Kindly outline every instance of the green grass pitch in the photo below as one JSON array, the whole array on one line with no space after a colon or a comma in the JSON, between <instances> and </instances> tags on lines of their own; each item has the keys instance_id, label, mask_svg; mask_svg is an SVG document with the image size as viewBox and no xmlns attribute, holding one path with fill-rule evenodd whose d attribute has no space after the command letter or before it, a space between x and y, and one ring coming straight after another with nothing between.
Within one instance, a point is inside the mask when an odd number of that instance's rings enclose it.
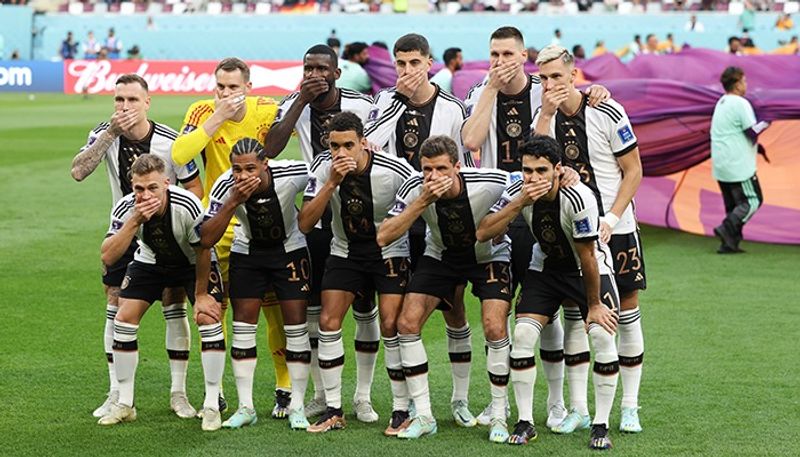
<instances>
[{"instance_id":1,"label":"green grass pitch","mask_svg":"<svg viewBox=\"0 0 800 457\"><path fill-rule=\"evenodd\" d=\"M390 390L381 355L375 375L373 402L381 417L379 424L365 425L350 418L347 429L318 436L290 432L286 423L270 419L274 381L262 322L259 333L260 354L254 393L261 420L254 428L202 434L198 420L178 420L169 410L169 378L162 317L158 305L142 321L136 395L139 418L135 423L109 428L98 427L90 413L103 399L108 382L102 346L105 301L100 282L99 246L107 226L111 202L104 165L82 184L72 181L68 165L92 128L112 113L112 98L51 95L6 94L0 97L0 393L0 455L331 455L361 456L374 455L587 455L588 432L559 437L544 430L546 389L541 371L536 385L535 420L540 425L538 442L519 448L489 444L485 428L457 429L448 412L451 383L442 319L437 314L425 328L424 337L429 358L433 407L439 421L439 435L411 443L381 436L390 412ZM622 437L618 432L620 388L612 415L613 454L645 456L668 455L799 455L800 373L797 362L800 289L798 285L799 247L747 243L745 256L717 256L715 240L646 226L643 231L649 288L641 297L646 348L640 415L645 432ZM470 296L468 308L473 330L474 357L470 401L476 415L490 399L477 302ZM160 97L154 98L150 117L177 128L192 98ZM195 329L188 382L189 397L197 407L202 403L202 374ZM354 322L348 318L345 325L347 356L343 397L348 409L354 383L352 340ZM223 381L230 404L236 405L235 385L229 365ZM294 141L283 155L300 157Z\"/></svg>"}]
</instances>

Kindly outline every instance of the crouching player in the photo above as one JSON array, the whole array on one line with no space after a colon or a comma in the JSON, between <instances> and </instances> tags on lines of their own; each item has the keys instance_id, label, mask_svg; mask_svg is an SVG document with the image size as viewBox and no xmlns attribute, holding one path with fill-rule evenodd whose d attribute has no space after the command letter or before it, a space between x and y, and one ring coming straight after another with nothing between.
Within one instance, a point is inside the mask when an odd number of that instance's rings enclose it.
<instances>
[{"instance_id":1,"label":"crouching player","mask_svg":"<svg viewBox=\"0 0 800 457\"><path fill-rule=\"evenodd\" d=\"M617 323L618 295L613 277L612 260L607 246L598 241L599 211L594 193L584 183L568 188L559 188L559 177L561 170L561 147L553 138L536 136L521 147L523 180L513 183L492 209L493 213L483 219L477 231L478 241L486 241L504 233L510 223L521 213L535 237L531 262L524 279L520 298L516 308L516 321L510 358L511 378L520 418L507 442L511 444L524 444L537 437L532 418L533 388L536 378L534 347L543 328L566 299L577 303L595 350L594 374L595 412L589 447L593 449L609 449L612 443L607 435L609 414L613 403L619 369L618 356L614 339Z\"/></svg>"},{"instance_id":2,"label":"crouching player","mask_svg":"<svg viewBox=\"0 0 800 457\"><path fill-rule=\"evenodd\" d=\"M297 161L269 161L259 141L253 138L243 138L234 144L230 154L232 168L221 175L213 185L201 230L202 246L214 246L223 236L233 216L237 218L231 250L229 275L230 293L234 314L231 355L240 408L222 425L228 428L238 428L256 423L257 418L253 400L253 380L257 361L256 334L262 299L268 291L274 290L281 308L286 338L286 360L291 382L291 399L289 405L289 421L292 429L306 429L309 425L304 413L303 402L309 374L310 346L307 325L307 304L310 291L310 263L305 236L298 230L295 197L306 188L309 175L308 165Z\"/></svg>"},{"instance_id":3,"label":"crouching player","mask_svg":"<svg viewBox=\"0 0 800 457\"><path fill-rule=\"evenodd\" d=\"M99 425L112 425L135 420L137 415L134 403L134 382L138 361L138 349L137 336L140 320L153 302L160 299L165 288L182 287L193 305L195 320L198 325L202 344L202 362L205 379L205 396L202 429L208 431L218 430L221 425L218 403L219 390L225 363L225 347L220 320L222 288L216 265L212 263L210 248L201 248L197 228L202 219L202 206L200 200L190 192L170 184L165 172L165 162L156 155L146 154L137 158L131 167L133 192L119 200L112 212L109 235L102 244L101 255L104 265L112 264L121 258L134 238L138 237L140 245L128 267L121 286L118 311L115 318L113 351L119 388L119 400L111 406L109 413L99 419Z\"/></svg>"}]
</instances>

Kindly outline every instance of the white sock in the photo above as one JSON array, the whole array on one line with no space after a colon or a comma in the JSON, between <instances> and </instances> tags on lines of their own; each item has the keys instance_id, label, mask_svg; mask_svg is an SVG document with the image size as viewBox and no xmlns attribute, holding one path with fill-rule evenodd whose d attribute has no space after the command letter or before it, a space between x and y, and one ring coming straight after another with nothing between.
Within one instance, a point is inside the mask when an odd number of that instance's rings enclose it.
<instances>
[{"instance_id":1,"label":"white sock","mask_svg":"<svg viewBox=\"0 0 800 457\"><path fill-rule=\"evenodd\" d=\"M111 392L118 391L118 383L113 360L114 325L114 320L119 307L112 304L107 304L106 313L106 317L104 329L104 349L106 356L108 366L109 378L109 391Z\"/></svg>"},{"instance_id":2,"label":"white sock","mask_svg":"<svg viewBox=\"0 0 800 457\"><path fill-rule=\"evenodd\" d=\"M505 408L508 402L507 393L507 385L509 381L509 366L510 342L507 337L503 339L495 341L487 341L488 352L487 355L487 369L491 386L492 408L492 417L505 419Z\"/></svg>"},{"instance_id":3,"label":"white sock","mask_svg":"<svg viewBox=\"0 0 800 457\"><path fill-rule=\"evenodd\" d=\"M514 341L510 355L510 378L513 386L518 413L518 420L533 423L533 403L536 374L534 347L540 335L542 328L540 323L534 319L526 317L517 318L514 333Z\"/></svg>"},{"instance_id":4,"label":"white sock","mask_svg":"<svg viewBox=\"0 0 800 457\"><path fill-rule=\"evenodd\" d=\"M341 396L342 374L344 366L344 351L341 330L329 332L319 330L319 344L318 353L320 373L325 390L325 397L327 406L332 408L341 409Z\"/></svg>"},{"instance_id":5,"label":"white sock","mask_svg":"<svg viewBox=\"0 0 800 457\"><path fill-rule=\"evenodd\" d=\"M589 346L584 323L578 308L564 307L564 321L565 341L564 345L566 372L569 387L570 407L583 415L588 415L588 404L587 395L590 358Z\"/></svg>"},{"instance_id":6,"label":"white sock","mask_svg":"<svg viewBox=\"0 0 800 457\"><path fill-rule=\"evenodd\" d=\"M204 408L219 409L218 399L220 392L220 388L225 366L226 350L223 331L221 322L213 324L198 326L201 342L201 360L203 368L205 385L205 391Z\"/></svg>"},{"instance_id":7,"label":"white sock","mask_svg":"<svg viewBox=\"0 0 800 457\"><path fill-rule=\"evenodd\" d=\"M431 408L428 378L428 360L423 343L419 334L400 334L399 336L401 359L409 395L413 400L418 416L423 417L433 417Z\"/></svg>"},{"instance_id":8,"label":"white sock","mask_svg":"<svg viewBox=\"0 0 800 457\"><path fill-rule=\"evenodd\" d=\"M258 325L235 321L233 323L233 335L231 351L232 366L233 372L235 378L240 408L245 407L250 409L254 409L254 404L252 395L253 387L253 380L257 362L256 334Z\"/></svg>"},{"instance_id":9,"label":"white sock","mask_svg":"<svg viewBox=\"0 0 800 457\"><path fill-rule=\"evenodd\" d=\"M169 359L171 376L171 392L186 392L186 379L190 346L191 342L191 335L186 312L186 303L179 303L163 307L163 313L166 323L166 347Z\"/></svg>"},{"instance_id":10,"label":"white sock","mask_svg":"<svg viewBox=\"0 0 800 457\"><path fill-rule=\"evenodd\" d=\"M361 313L353 310L353 315L356 322L355 341L356 375L357 380L356 389L354 396L354 401L361 400L370 401L371 393L371 389L380 341L380 329L378 319L378 309L377 306L367 313Z\"/></svg>"},{"instance_id":11,"label":"white sock","mask_svg":"<svg viewBox=\"0 0 800 457\"><path fill-rule=\"evenodd\" d=\"M114 320L114 341L113 350L118 387L120 396L118 403L129 406L134 406L134 385L135 375L138 364L138 344L137 337L139 325L134 325Z\"/></svg>"},{"instance_id":12,"label":"white sock","mask_svg":"<svg viewBox=\"0 0 800 457\"><path fill-rule=\"evenodd\" d=\"M453 387L451 402L459 400L468 401L468 396L470 379L472 346L471 341L471 331L469 323L460 328L453 328L446 325L449 358L450 358Z\"/></svg>"},{"instance_id":13,"label":"white sock","mask_svg":"<svg viewBox=\"0 0 800 457\"><path fill-rule=\"evenodd\" d=\"M558 311L550 323L543 328L540 339L540 358L548 386L548 394L547 407L549 412L550 408L558 404L564 405L563 390L565 366L564 361L564 331Z\"/></svg>"},{"instance_id":14,"label":"white sock","mask_svg":"<svg viewBox=\"0 0 800 457\"><path fill-rule=\"evenodd\" d=\"M321 378L319 366L318 353L319 319L321 310L321 306L309 306L307 309L307 320L309 335L309 340L311 349L310 368L310 376L314 385L314 399L325 400L325 393Z\"/></svg>"},{"instance_id":15,"label":"white sock","mask_svg":"<svg viewBox=\"0 0 800 457\"><path fill-rule=\"evenodd\" d=\"M638 408L638 394L641 381L644 349L643 333L641 323L640 309L638 307L631 310L621 311L619 321L619 353L620 375L623 393L621 405L624 408Z\"/></svg>"},{"instance_id":16,"label":"white sock","mask_svg":"<svg viewBox=\"0 0 800 457\"><path fill-rule=\"evenodd\" d=\"M289 409L293 411L298 411L303 407L305 394L309 376L310 352L310 345L308 337L307 323L292 325L284 325L284 331L286 339L286 361L291 381L291 398Z\"/></svg>"},{"instance_id":17,"label":"white sock","mask_svg":"<svg viewBox=\"0 0 800 457\"><path fill-rule=\"evenodd\" d=\"M408 411L409 395L408 389L403 371L401 358L399 338L396 335L388 338L384 336L383 340L385 364L389 376L392 395L392 411Z\"/></svg>"},{"instance_id":18,"label":"white sock","mask_svg":"<svg viewBox=\"0 0 800 457\"><path fill-rule=\"evenodd\" d=\"M614 336L610 334L599 325L590 323L589 333L595 350L595 359L593 369L593 381L595 396L595 413L593 424L609 424L609 417L613 404L616 389L619 370L618 359Z\"/></svg>"}]
</instances>

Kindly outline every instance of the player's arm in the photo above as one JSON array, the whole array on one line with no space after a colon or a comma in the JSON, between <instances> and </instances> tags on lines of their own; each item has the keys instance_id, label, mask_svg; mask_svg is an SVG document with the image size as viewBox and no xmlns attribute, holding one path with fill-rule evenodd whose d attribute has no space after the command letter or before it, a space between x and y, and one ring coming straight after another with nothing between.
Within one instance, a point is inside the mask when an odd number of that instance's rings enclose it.
<instances>
[{"instance_id":1,"label":"player's arm","mask_svg":"<svg viewBox=\"0 0 800 457\"><path fill-rule=\"evenodd\" d=\"M328 181L321 187L314 197L310 197L307 192L298 215L298 225L300 230L305 234L309 234L322 217L329 202L338 185Z\"/></svg>"},{"instance_id":2,"label":"player's arm","mask_svg":"<svg viewBox=\"0 0 800 457\"><path fill-rule=\"evenodd\" d=\"M368 142L377 145L382 148L389 142L394 134L398 122L407 108L407 103L409 98L398 91L395 91L392 96L390 92L383 92L379 94L369 114L367 123L364 130Z\"/></svg>"},{"instance_id":3,"label":"player's arm","mask_svg":"<svg viewBox=\"0 0 800 457\"><path fill-rule=\"evenodd\" d=\"M497 201L490 211L481 221L476 231L476 238L478 242L484 242L495 238L500 235L505 233L509 225L520 213L524 207L531 203L524 192L521 192L515 197L505 194Z\"/></svg>"},{"instance_id":4,"label":"player's arm","mask_svg":"<svg viewBox=\"0 0 800 457\"><path fill-rule=\"evenodd\" d=\"M200 199L203 199L204 193L202 183L199 174L192 179L186 182L181 182L182 186L187 190L191 192Z\"/></svg>"},{"instance_id":5,"label":"player's arm","mask_svg":"<svg viewBox=\"0 0 800 457\"><path fill-rule=\"evenodd\" d=\"M147 201L141 202L136 202L130 210L124 212L121 208L131 202L127 199L121 199L112 212L111 225L109 229L108 235L101 245L101 260L104 265L111 265L118 261L125 253L136 235L140 225L147 221L151 216L157 212L161 204L158 199L154 198ZM125 216L130 213L130 217Z\"/></svg>"},{"instance_id":6,"label":"player's arm","mask_svg":"<svg viewBox=\"0 0 800 457\"><path fill-rule=\"evenodd\" d=\"M297 122L304 108L309 103L302 100L299 94L297 98L288 108L284 113L285 106L283 106L285 102L281 102L280 113L280 118L274 122L267 133L265 139L264 150L269 158L277 157L284 149L288 143Z\"/></svg>"},{"instance_id":7,"label":"player's arm","mask_svg":"<svg viewBox=\"0 0 800 457\"><path fill-rule=\"evenodd\" d=\"M172 158L175 163L180 166L186 165L204 149L211 139L211 135L207 134L203 128L198 128L208 117L212 109L207 103L196 103L190 107L185 116L180 134L172 145Z\"/></svg>"},{"instance_id":8,"label":"player's arm","mask_svg":"<svg viewBox=\"0 0 800 457\"><path fill-rule=\"evenodd\" d=\"M212 297L208 293L208 282L211 269L211 247L195 246L196 260L195 302L193 306L194 312L194 319L200 325L207 325L220 321L221 311L221 305ZM211 318L214 322L207 322L207 318Z\"/></svg>"},{"instance_id":9,"label":"player's arm","mask_svg":"<svg viewBox=\"0 0 800 457\"><path fill-rule=\"evenodd\" d=\"M615 200L610 211L602 218L601 239L603 242L607 242L616 224L634 197L638 189L642 179L643 172L638 147L634 147L631 151L621 156L617 157L617 161L622 171L622 180Z\"/></svg>"},{"instance_id":10,"label":"player's arm","mask_svg":"<svg viewBox=\"0 0 800 457\"><path fill-rule=\"evenodd\" d=\"M312 172L305 191L303 204L298 216L298 225L300 230L306 234L311 232L323 215L334 193L346 175L357 168L355 159L342 155L326 160L323 155L319 155L311 168ZM329 164L316 161L330 160ZM323 185L319 185L320 180L324 181ZM327 179L324 178L327 173Z\"/></svg>"},{"instance_id":11,"label":"player's arm","mask_svg":"<svg viewBox=\"0 0 800 457\"><path fill-rule=\"evenodd\" d=\"M401 187L394 206L391 210L379 229L376 239L378 245L384 247L395 241L410 229L413 224L424 212L427 207L436 201L449 190L453 183L452 178L441 176L436 179L428 179L423 182L418 196L407 205L402 197L402 193L408 195Z\"/></svg>"},{"instance_id":12,"label":"player's arm","mask_svg":"<svg viewBox=\"0 0 800 457\"><path fill-rule=\"evenodd\" d=\"M109 122L109 126L97 136L94 136L94 132L91 132L87 143L74 158L71 167L71 175L75 180L80 182L91 174L101 162L108 149L122 133L124 129L128 129L138 122L138 119L133 111L125 112L120 111L113 114Z\"/></svg>"},{"instance_id":13,"label":"player's arm","mask_svg":"<svg viewBox=\"0 0 800 457\"><path fill-rule=\"evenodd\" d=\"M547 90L543 84L542 91L542 104L534 116L533 123L533 129L536 134L555 138L555 116L559 107L567 100L569 93L565 86L557 86Z\"/></svg>"},{"instance_id":14,"label":"player's arm","mask_svg":"<svg viewBox=\"0 0 800 457\"><path fill-rule=\"evenodd\" d=\"M491 75L489 82L483 89L480 94L476 103L468 98L466 103L468 107L469 116L464 123L461 132L461 136L464 147L472 152L481 149L489 133L491 122L491 118L496 101L500 86L492 83Z\"/></svg>"},{"instance_id":15,"label":"player's arm","mask_svg":"<svg viewBox=\"0 0 800 457\"><path fill-rule=\"evenodd\" d=\"M210 248L217 244L224 234L238 206L245 203L262 182L259 177L252 176L243 180L234 182L230 190L223 195L221 199L214 198L217 189L228 176L224 174L219 178L211 192L212 196L209 201L200 230L200 244L205 248Z\"/></svg>"},{"instance_id":16,"label":"player's arm","mask_svg":"<svg viewBox=\"0 0 800 457\"><path fill-rule=\"evenodd\" d=\"M617 325L617 317L614 311L602 303L600 299L600 278L599 271L595 254L595 239L581 240L576 239L574 243L579 256L586 295L588 308L588 313L586 321L587 329L589 324L595 323L601 326L610 334L614 336Z\"/></svg>"}]
</instances>

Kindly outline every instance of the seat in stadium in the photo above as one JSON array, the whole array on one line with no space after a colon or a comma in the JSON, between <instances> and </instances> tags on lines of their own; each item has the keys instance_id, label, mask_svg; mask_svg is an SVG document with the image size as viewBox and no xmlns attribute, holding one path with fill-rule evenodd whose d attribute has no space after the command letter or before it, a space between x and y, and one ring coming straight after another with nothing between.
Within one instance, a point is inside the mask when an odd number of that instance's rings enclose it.
<instances>
[{"instance_id":1,"label":"seat in stadium","mask_svg":"<svg viewBox=\"0 0 800 457\"><path fill-rule=\"evenodd\" d=\"M800 11L800 2L795 1L785 2L783 12L787 14L794 14Z\"/></svg>"},{"instance_id":2,"label":"seat in stadium","mask_svg":"<svg viewBox=\"0 0 800 457\"><path fill-rule=\"evenodd\" d=\"M270 3L264 2L258 2L255 6L255 14L261 15L270 14L272 10L272 6Z\"/></svg>"},{"instance_id":3,"label":"seat in stadium","mask_svg":"<svg viewBox=\"0 0 800 457\"><path fill-rule=\"evenodd\" d=\"M219 2L209 2L207 5L206 9L206 13L210 15L217 15L221 14L223 5Z\"/></svg>"},{"instance_id":4,"label":"seat in stadium","mask_svg":"<svg viewBox=\"0 0 800 457\"><path fill-rule=\"evenodd\" d=\"M72 2L68 4L67 12L70 14L75 15L79 15L84 13L84 4L79 2Z\"/></svg>"}]
</instances>

